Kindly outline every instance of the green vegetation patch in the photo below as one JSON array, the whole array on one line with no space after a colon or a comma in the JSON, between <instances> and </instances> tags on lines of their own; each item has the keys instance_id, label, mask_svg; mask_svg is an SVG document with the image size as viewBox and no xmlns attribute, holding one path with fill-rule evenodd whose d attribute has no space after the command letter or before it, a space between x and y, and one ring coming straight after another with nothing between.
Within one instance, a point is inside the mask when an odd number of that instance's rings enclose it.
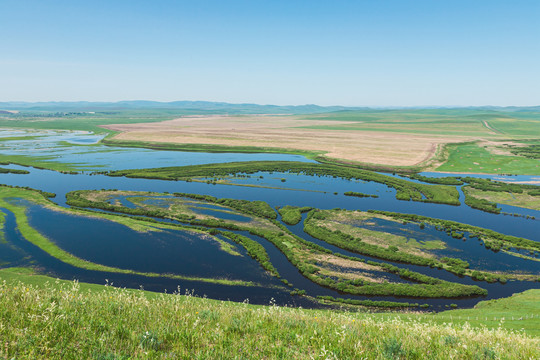
<instances>
[{"instance_id":1,"label":"green vegetation patch","mask_svg":"<svg viewBox=\"0 0 540 360\"><path fill-rule=\"evenodd\" d=\"M449 271L463 275L467 272L468 264L464 262L459 266L438 260L422 249L423 245L415 241L409 242L406 238L387 233L363 229L353 226L345 224L344 221L339 221L339 226L334 226L332 218L338 218L352 220L355 216L355 212L343 211L329 211L313 210L304 223L304 231L314 237L344 249L358 253L386 260L402 262L417 265L443 268ZM434 244L428 244L432 247L437 246ZM438 246L442 246L439 242Z\"/></svg>"},{"instance_id":2,"label":"green vegetation patch","mask_svg":"<svg viewBox=\"0 0 540 360\"><path fill-rule=\"evenodd\" d=\"M460 178L456 177L430 177L424 176L417 174L411 174L407 176L412 179L417 180L428 183L438 184L445 185L463 185L463 181Z\"/></svg>"},{"instance_id":3,"label":"green vegetation patch","mask_svg":"<svg viewBox=\"0 0 540 360\"><path fill-rule=\"evenodd\" d=\"M540 210L540 187L535 185L507 183L503 182L491 181L488 179L483 179L469 177L461 179L469 184L462 188L465 195L465 203L474 208L489 212L500 213L501 209L497 207L498 203L527 208L535 210Z\"/></svg>"},{"instance_id":4,"label":"green vegetation patch","mask_svg":"<svg viewBox=\"0 0 540 360\"><path fill-rule=\"evenodd\" d=\"M466 325L439 324L421 319L416 315L350 313L339 311L311 310L271 306L257 306L212 300L174 294L151 294L141 291L92 286L70 282L52 281L33 285L23 282L10 280L0 283L0 337L4 342L0 350L0 356L4 358L169 358L263 358L274 359L325 358L353 359L360 355L367 358L389 358L444 359L450 353L461 359L486 358L486 353L493 358L531 359L540 357L539 340L522 333L502 329L472 328ZM0 269L0 277L4 278L6 272ZM25 280L32 276L24 275Z\"/></svg>"},{"instance_id":5,"label":"green vegetation patch","mask_svg":"<svg viewBox=\"0 0 540 360\"><path fill-rule=\"evenodd\" d=\"M498 207L496 203L486 198L481 197L477 196L474 196L474 189L468 186L464 186L462 189L465 196L465 204L470 207L479 210L491 213L500 214L502 209ZM483 192L482 190L475 190L478 191Z\"/></svg>"},{"instance_id":6,"label":"green vegetation patch","mask_svg":"<svg viewBox=\"0 0 540 360\"><path fill-rule=\"evenodd\" d=\"M524 292L515 294L510 297L479 302L473 309L463 309L447 311L436 314L431 316L441 322L446 321L463 324L467 323L473 326L486 326L492 328L496 328L500 326L505 328L524 332L536 336L540 336L540 289L532 289Z\"/></svg>"},{"instance_id":7,"label":"green vegetation patch","mask_svg":"<svg viewBox=\"0 0 540 360\"><path fill-rule=\"evenodd\" d=\"M540 142L536 142L532 144L527 144L526 146L522 146L508 145L509 148L511 153L524 157L532 159L536 159L539 160L540 158Z\"/></svg>"},{"instance_id":8,"label":"green vegetation patch","mask_svg":"<svg viewBox=\"0 0 540 360\"><path fill-rule=\"evenodd\" d=\"M449 154L447 162L436 168L437 171L446 172L470 173L505 174L528 175L540 175L540 165L537 159L529 158L518 156L495 154L489 151L475 143L469 144L449 144L445 147Z\"/></svg>"},{"instance_id":9,"label":"green vegetation patch","mask_svg":"<svg viewBox=\"0 0 540 360\"><path fill-rule=\"evenodd\" d=\"M318 210L309 216L309 224L329 230L338 234L343 234L352 236L355 240L348 243L358 242L369 244L387 249L394 253L397 252L402 252L427 258L435 258L427 251L447 248L443 241L438 240L426 241L418 241L413 238L408 238L404 236L396 235L382 231L371 230L362 227L362 224L371 222L369 221L376 216L364 212L343 210ZM396 221L396 225L400 224Z\"/></svg>"},{"instance_id":10,"label":"green vegetation patch","mask_svg":"<svg viewBox=\"0 0 540 360\"><path fill-rule=\"evenodd\" d=\"M321 300L322 303L333 304L344 304L360 306L366 307L389 308L414 308L420 305L417 303L398 302L384 301L362 300L351 299L337 298L330 296L318 296L317 299Z\"/></svg>"},{"instance_id":11,"label":"green vegetation patch","mask_svg":"<svg viewBox=\"0 0 540 360\"><path fill-rule=\"evenodd\" d=\"M287 205L278 209L279 214L282 216L282 221L289 225L296 225L301 221L302 217L302 213L308 212L313 208L309 207L301 207L291 206Z\"/></svg>"},{"instance_id":12,"label":"green vegetation patch","mask_svg":"<svg viewBox=\"0 0 540 360\"><path fill-rule=\"evenodd\" d=\"M397 189L396 198L400 200L408 200L459 205L459 194L456 188L452 186L420 184L366 170L351 167L328 164L276 161L254 161L252 162L235 162L220 164L211 164L147 169L122 170L107 172L108 176L123 176L137 178L152 178L168 180L186 180L199 177L211 177L233 175L244 173L250 174L258 172L276 172L323 176L329 176L378 182Z\"/></svg>"},{"instance_id":13,"label":"green vegetation patch","mask_svg":"<svg viewBox=\"0 0 540 360\"><path fill-rule=\"evenodd\" d=\"M438 229L446 232L456 238L464 238L464 232L468 232L470 237L476 237L481 240L486 248L495 251L504 250L512 255L519 256L511 250L512 248L523 249L535 252L540 250L540 242L527 239L499 233L492 230L470 225L447 220L433 218L412 214L404 214L385 211L373 210L368 210L369 213L384 215L398 220L432 224Z\"/></svg>"},{"instance_id":14,"label":"green vegetation patch","mask_svg":"<svg viewBox=\"0 0 540 360\"><path fill-rule=\"evenodd\" d=\"M320 285L352 294L359 295L366 295L428 297L452 297L485 295L487 291L479 287L447 282L397 267L385 263L367 262L370 268L376 269L382 273L388 272L397 274L405 280L412 280L416 283L380 283L375 279L367 280L351 279L346 267L365 267L366 262L360 259L340 255L311 242L305 240L293 234L284 226L276 220L264 216L264 210L257 214L259 207L246 206L243 200L226 199L229 206L244 209L243 213L253 216L254 220L248 223L236 222L223 219L196 218L183 214L173 214L165 212L161 209L156 210L149 207L133 209L119 205L106 203L100 200L91 200L90 198L99 199L99 196L93 196L100 191L78 191L67 194L68 203L79 206L94 207L111 211L131 213L135 211L140 215L155 217L165 217L193 225L207 227L246 231L253 235L263 238L273 243L302 274L312 281ZM221 204L223 199L218 199L212 196L204 195L177 193L176 196L192 198L197 200ZM262 257L253 257L264 264ZM324 264L332 264L331 270ZM105 191L106 195L111 192Z\"/></svg>"},{"instance_id":15,"label":"green vegetation patch","mask_svg":"<svg viewBox=\"0 0 540 360\"><path fill-rule=\"evenodd\" d=\"M47 169L62 172L71 172L79 170L84 167L77 164L68 163L64 163L55 161L56 157L21 155L12 155L0 154L0 163L5 164L3 165L14 164L24 166L30 166L39 169Z\"/></svg>"},{"instance_id":16,"label":"green vegetation patch","mask_svg":"<svg viewBox=\"0 0 540 360\"><path fill-rule=\"evenodd\" d=\"M482 199L488 201L492 203L509 205L519 207L531 209L536 210L540 210L540 196L536 195L535 194L534 190L529 190L524 192L520 194L503 192L487 191L480 190L473 188L467 190L466 195L471 196L475 198Z\"/></svg>"},{"instance_id":17,"label":"green vegetation patch","mask_svg":"<svg viewBox=\"0 0 540 360\"><path fill-rule=\"evenodd\" d=\"M29 174L30 172L26 170L11 169L7 168L1 168L0 166L0 174L5 174L9 173L16 174Z\"/></svg>"},{"instance_id":18,"label":"green vegetation patch","mask_svg":"<svg viewBox=\"0 0 540 360\"><path fill-rule=\"evenodd\" d=\"M236 280L195 277L189 277L181 275L171 274L162 274L136 271L127 269L122 269L95 263L82 259L60 248L52 241L41 234L36 230L30 226L26 213L26 208L21 205L17 205L5 200L8 198L19 198L34 202L38 204L44 205L54 210L68 212L83 216L88 215L102 218L113 221L118 220L119 223L131 222L137 222L137 220L124 218L109 214L100 214L98 213L86 214L80 211L72 211L61 208L45 200L38 192L27 190L1 187L0 207L4 208L10 211L15 215L17 227L22 237L50 255L63 262L73 266L89 270L140 275L150 277L164 277L182 280L207 282L228 285L234 285L255 286L252 282ZM181 227L166 224L160 225L156 227L163 226L170 228L180 229ZM148 230L148 224L141 222L142 228ZM192 229L185 229L188 231L200 232L200 230Z\"/></svg>"}]
</instances>

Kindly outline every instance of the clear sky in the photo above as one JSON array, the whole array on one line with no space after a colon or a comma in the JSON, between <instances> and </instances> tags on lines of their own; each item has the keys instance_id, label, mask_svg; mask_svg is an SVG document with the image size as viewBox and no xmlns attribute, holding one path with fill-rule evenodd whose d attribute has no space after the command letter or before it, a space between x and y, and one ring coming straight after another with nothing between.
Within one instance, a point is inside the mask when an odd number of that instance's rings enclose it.
<instances>
[{"instance_id":1,"label":"clear sky","mask_svg":"<svg viewBox=\"0 0 540 360\"><path fill-rule=\"evenodd\" d=\"M305 104L367 106L540 105L540 0L496 0L349 0L244 0L191 1L95 0L0 0L0 101L110 101L142 99L159 101L198 100L269 104Z\"/></svg>"}]
</instances>

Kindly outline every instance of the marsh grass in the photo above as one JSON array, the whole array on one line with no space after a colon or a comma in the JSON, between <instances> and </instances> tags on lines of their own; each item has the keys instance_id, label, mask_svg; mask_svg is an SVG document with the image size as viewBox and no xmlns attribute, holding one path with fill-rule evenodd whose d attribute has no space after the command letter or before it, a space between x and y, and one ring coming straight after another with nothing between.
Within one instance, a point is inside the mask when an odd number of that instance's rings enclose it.
<instances>
[{"instance_id":1,"label":"marsh grass","mask_svg":"<svg viewBox=\"0 0 540 360\"><path fill-rule=\"evenodd\" d=\"M17 228L23 238L62 262L84 269L116 273L131 274L157 278L162 277L181 280L196 281L226 285L237 286L261 286L252 282L234 279L218 278L192 277L176 274L162 274L150 272L141 272L129 269L125 269L94 263L78 257L60 248L55 242L41 234L39 231L30 226L28 218L26 214L26 206L14 204L11 200L19 198L37 203L58 211L63 211L80 215L85 213L80 211L76 211L66 210L47 202L38 192L21 189L6 188L0 186L0 208L4 208L10 211L15 215ZM240 254L234 250L234 245L216 237L210 236L208 233L208 237L218 242L222 250L227 252L232 255ZM109 214L93 214L104 218L118 220L125 225L125 220L129 223L133 223L134 219L122 219ZM140 226L135 226L135 229L146 230L149 228L143 224ZM175 229L175 227L160 224L161 227ZM201 232L195 229L189 231ZM0 217L3 217L0 210Z\"/></svg>"},{"instance_id":2,"label":"marsh grass","mask_svg":"<svg viewBox=\"0 0 540 360\"><path fill-rule=\"evenodd\" d=\"M262 306L203 299L179 293L148 296L146 292L105 287L82 290L77 282L52 281L36 285L4 280L0 285L0 358L33 359L37 358L58 359L82 358L113 359L181 358L198 359L413 359L537 359L540 355L540 340L521 333L502 329L473 328L468 325L437 324L430 321L420 321L402 314L387 318L372 314Z\"/></svg>"},{"instance_id":3,"label":"marsh grass","mask_svg":"<svg viewBox=\"0 0 540 360\"><path fill-rule=\"evenodd\" d=\"M466 195L472 196L476 198L483 199L496 204L502 204L536 210L540 210L540 196L534 195L534 190L527 190L522 193L515 193L495 191L485 191L467 186L466 192L467 191Z\"/></svg>"}]
</instances>

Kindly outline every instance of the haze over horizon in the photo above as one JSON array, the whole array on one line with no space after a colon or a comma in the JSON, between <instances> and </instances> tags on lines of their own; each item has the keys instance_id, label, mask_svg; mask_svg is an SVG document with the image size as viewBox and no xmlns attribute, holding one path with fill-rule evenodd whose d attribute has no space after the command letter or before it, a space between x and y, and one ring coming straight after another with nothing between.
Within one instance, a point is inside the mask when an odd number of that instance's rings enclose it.
<instances>
[{"instance_id":1,"label":"haze over horizon","mask_svg":"<svg viewBox=\"0 0 540 360\"><path fill-rule=\"evenodd\" d=\"M229 102L198 100L182 100L160 101L141 99L131 100L107 101L93 101L81 100L65 101L61 100L41 101L0 101L0 110L11 110L29 108L38 105L50 105L53 109L58 105L63 105L74 107L86 105L98 108L102 106L126 105L126 107L139 108L187 108L192 104L191 108L195 109L199 106L217 106L221 105L225 108L229 106L232 107L252 106L264 108L269 107L285 108L304 107L308 108L310 107L329 108L332 112L336 108L342 108L342 110L369 109L377 110L410 109L449 109L472 108L496 108L500 109L511 108L536 108L540 107L540 101L535 105L517 106L513 105L503 106L486 104L484 105L432 105L424 106L420 105L400 106L383 105L379 106L348 106L337 104L324 105L316 104L281 104L283 105L241 102L235 103ZM11 105L6 107L7 104Z\"/></svg>"},{"instance_id":2,"label":"haze over horizon","mask_svg":"<svg viewBox=\"0 0 540 360\"><path fill-rule=\"evenodd\" d=\"M395 0L379 2L274 1L270 2L232 1L158 1L149 3L142 1L91 2L73 1L8 1L0 2L0 48L0 102L17 101L96 101L113 102L129 99L145 99L164 102L181 100L284 105L316 104L321 106L390 107L538 106L540 97L540 2L531 0L505 1L457 1L442 3L424 0L405 2Z\"/></svg>"}]
</instances>

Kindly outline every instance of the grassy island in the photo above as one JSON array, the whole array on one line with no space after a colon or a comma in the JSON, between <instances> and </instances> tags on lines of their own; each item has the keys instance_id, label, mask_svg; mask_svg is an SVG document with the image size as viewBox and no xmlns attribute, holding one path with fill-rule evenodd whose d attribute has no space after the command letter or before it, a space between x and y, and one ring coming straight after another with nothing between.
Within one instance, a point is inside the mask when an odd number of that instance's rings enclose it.
<instances>
[{"instance_id":1,"label":"grassy island","mask_svg":"<svg viewBox=\"0 0 540 360\"><path fill-rule=\"evenodd\" d=\"M302 174L316 176L329 176L378 182L386 185L397 190L396 198L400 200L408 200L456 205L460 205L458 192L454 186L442 185L431 185L416 183L402 179L350 166L297 162L275 161L254 161L250 162L235 162L220 164L212 164L146 169L123 170L107 172L108 176L123 176L137 178L151 178L169 180L189 180L193 178L206 177L211 178L229 176L233 176L237 174L252 174L258 172L272 172Z\"/></svg>"},{"instance_id":2,"label":"grassy island","mask_svg":"<svg viewBox=\"0 0 540 360\"><path fill-rule=\"evenodd\" d=\"M124 213L171 219L193 225L239 231L243 231L267 240L276 246L299 271L308 279L320 285L354 295L369 295L388 296L395 295L415 297L448 298L463 296L478 296L485 295L486 291L478 286L464 285L445 281L394 266L389 264L349 257L333 252L321 246L292 234L287 228L275 220L264 209L270 208L258 202L248 202L244 200L222 199L204 195L177 193L168 198L167 202L158 204L147 202L135 208L131 208L115 203L115 196L130 194L137 197L143 195L148 198L164 196L161 194L152 194L136 192L98 191L82 191L68 193L68 204L80 207L90 207ZM250 221L244 221L227 219L218 212L211 215L198 213L188 209L193 200L209 204L225 205L231 209L242 210L243 214L250 216ZM387 281L387 274L397 274L404 282ZM357 269L353 273L350 269Z\"/></svg>"}]
</instances>

